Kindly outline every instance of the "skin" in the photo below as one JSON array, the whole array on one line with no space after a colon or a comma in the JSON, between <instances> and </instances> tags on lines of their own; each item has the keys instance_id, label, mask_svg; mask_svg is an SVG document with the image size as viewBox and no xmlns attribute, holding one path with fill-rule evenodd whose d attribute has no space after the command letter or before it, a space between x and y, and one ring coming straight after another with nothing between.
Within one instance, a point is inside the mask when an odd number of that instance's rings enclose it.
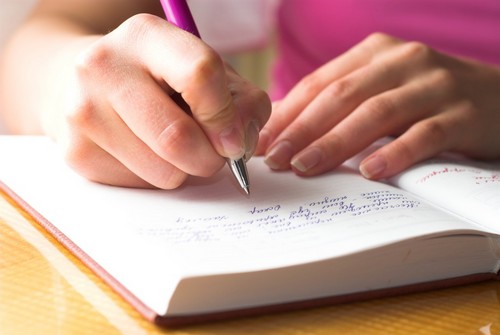
<instances>
[{"instance_id":1,"label":"skin","mask_svg":"<svg viewBox=\"0 0 500 335\"><path fill-rule=\"evenodd\" d=\"M80 174L96 182L129 187L152 187L171 189L180 186L188 175L210 176L223 167L226 157L233 159L252 154L257 144L259 131L267 120L271 111L271 105L267 94L236 74L214 50L197 38L163 20L159 2L150 0L76 0L72 1L42 0L26 23L19 29L10 42L1 63L1 86L7 88L1 98L6 120L12 132L26 134L48 134L58 142L69 165Z\"/></svg>"},{"instance_id":2,"label":"skin","mask_svg":"<svg viewBox=\"0 0 500 335\"><path fill-rule=\"evenodd\" d=\"M445 151L454 151L473 158L486 159L500 159L500 67L450 56L436 51L421 43L403 41L376 32L341 56L327 63L301 80L283 100L274 104L271 118L262 131L257 153L265 155L267 164L275 170L291 169L301 176L311 176L330 171L380 138L386 136L396 136L395 140L379 149L364 159L360 165L360 171L366 178L377 179L389 177L400 172L416 163Z\"/></svg>"},{"instance_id":3,"label":"skin","mask_svg":"<svg viewBox=\"0 0 500 335\"><path fill-rule=\"evenodd\" d=\"M68 163L78 172L89 179L108 184L133 187L177 188L189 175L210 176L223 166L225 157L236 158L254 153L265 155L268 166L277 170L291 169L300 176L311 176L330 171L380 138L389 135L396 136L395 140L379 149L361 162L360 171L366 178L377 179L389 177L420 161L448 150L481 159L499 159L500 153L500 67L447 55L419 43L399 40L383 34L376 33L302 79L283 100L274 104L271 118L266 125L271 107L266 94L240 77L206 44L160 19L161 9L156 0L73 0L42 0L34 13L12 38L1 61L0 76L2 110L12 131L25 134L42 133L52 135L60 145Z\"/></svg>"}]
</instances>

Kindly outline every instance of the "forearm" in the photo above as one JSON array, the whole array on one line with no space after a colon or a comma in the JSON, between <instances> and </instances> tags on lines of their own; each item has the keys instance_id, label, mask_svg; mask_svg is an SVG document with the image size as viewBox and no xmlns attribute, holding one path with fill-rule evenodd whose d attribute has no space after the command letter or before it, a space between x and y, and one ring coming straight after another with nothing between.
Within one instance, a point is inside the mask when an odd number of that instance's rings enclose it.
<instances>
[{"instance_id":1,"label":"forearm","mask_svg":"<svg viewBox=\"0 0 500 335\"><path fill-rule=\"evenodd\" d=\"M129 17L140 12L159 13L159 2L154 0L135 1L131 0L76 0L69 2L54 0L40 0L40 4L28 19L12 37L6 46L0 60L0 111L10 130L17 133L49 133L48 124L57 122L67 94L64 90L74 74L77 55L91 43L100 36L111 31Z\"/></svg>"},{"instance_id":2,"label":"forearm","mask_svg":"<svg viewBox=\"0 0 500 335\"><path fill-rule=\"evenodd\" d=\"M60 108L62 90L73 66L71 66L78 52L94 39L92 32L81 25L76 24L63 18L45 17L37 17L30 20L13 36L4 53L1 66L1 91L2 111L10 130L16 133L45 133L44 120L52 119L52 115Z\"/></svg>"}]
</instances>

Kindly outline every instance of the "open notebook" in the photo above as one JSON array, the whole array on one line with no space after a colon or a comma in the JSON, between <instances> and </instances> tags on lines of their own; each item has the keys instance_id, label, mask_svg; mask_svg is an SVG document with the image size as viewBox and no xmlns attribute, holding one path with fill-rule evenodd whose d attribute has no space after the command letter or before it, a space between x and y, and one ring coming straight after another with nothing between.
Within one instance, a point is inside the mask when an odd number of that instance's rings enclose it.
<instances>
[{"instance_id":1,"label":"open notebook","mask_svg":"<svg viewBox=\"0 0 500 335\"><path fill-rule=\"evenodd\" d=\"M360 157L354 158L335 171L314 178L300 178L289 172L271 172L260 158L252 158L248 165L251 181L251 197L244 196L227 169L210 179L192 178L180 189L170 191L131 189L103 185L87 181L68 168L61 158L57 146L45 137L2 136L0 140L0 184L5 193L23 206L43 226L129 301L147 318L159 324L174 326L195 322L356 300L453 285L496 277L500 267L500 191L500 163L487 164L452 158L439 158L423 163L384 183L369 181L361 177L356 170Z\"/></svg>"}]
</instances>

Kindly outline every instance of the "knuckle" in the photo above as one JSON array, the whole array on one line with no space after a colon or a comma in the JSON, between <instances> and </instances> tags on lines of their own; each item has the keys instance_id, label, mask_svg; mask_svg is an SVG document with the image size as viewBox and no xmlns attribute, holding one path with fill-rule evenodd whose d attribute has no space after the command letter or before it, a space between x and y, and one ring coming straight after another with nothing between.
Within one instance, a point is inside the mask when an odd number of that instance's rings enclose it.
<instances>
[{"instance_id":1,"label":"knuckle","mask_svg":"<svg viewBox=\"0 0 500 335\"><path fill-rule=\"evenodd\" d=\"M392 142L391 145L393 152L397 153L396 156L398 157L398 161L399 163L404 162L415 162L416 160L416 155L411 145L410 145L405 141L401 139L399 139Z\"/></svg>"},{"instance_id":2,"label":"knuckle","mask_svg":"<svg viewBox=\"0 0 500 335\"><path fill-rule=\"evenodd\" d=\"M386 122L391 118L395 116L395 108L394 104L390 98L378 96L370 99L363 103L359 108L362 114L366 113L369 115L371 120L377 123Z\"/></svg>"},{"instance_id":3,"label":"knuckle","mask_svg":"<svg viewBox=\"0 0 500 335\"><path fill-rule=\"evenodd\" d=\"M336 165L345 158L348 151L349 146L346 140L347 137L340 134L332 133L322 137L318 142L317 140L315 144L322 149L325 157L335 165Z\"/></svg>"},{"instance_id":4,"label":"knuckle","mask_svg":"<svg viewBox=\"0 0 500 335\"><path fill-rule=\"evenodd\" d=\"M423 137L428 139L428 141L431 141L437 144L440 143L442 144L447 138L447 134L446 127L440 122L436 119L428 119L415 125L417 129L422 135Z\"/></svg>"},{"instance_id":5,"label":"knuckle","mask_svg":"<svg viewBox=\"0 0 500 335\"><path fill-rule=\"evenodd\" d=\"M403 44L399 47L403 56L408 59L412 59L427 60L431 59L434 55L434 51L430 47L423 43L415 41L411 41Z\"/></svg>"},{"instance_id":6,"label":"knuckle","mask_svg":"<svg viewBox=\"0 0 500 335\"><path fill-rule=\"evenodd\" d=\"M379 43L389 38L389 36L383 33L379 32L373 32L366 37L365 41L369 42L370 43Z\"/></svg>"},{"instance_id":7,"label":"knuckle","mask_svg":"<svg viewBox=\"0 0 500 335\"><path fill-rule=\"evenodd\" d=\"M127 36L131 36L138 37L143 36L151 31L151 28L155 26L160 25L163 21L158 18L157 16L145 13L141 13L133 16L126 20L117 30L119 33L124 32Z\"/></svg>"},{"instance_id":8,"label":"knuckle","mask_svg":"<svg viewBox=\"0 0 500 335\"><path fill-rule=\"evenodd\" d=\"M95 153L93 145L88 141L80 137L76 138L75 138L63 148L63 156L66 163L69 166L75 171L84 177L88 179L92 180L96 178L96 169L92 167L93 158Z\"/></svg>"},{"instance_id":9,"label":"knuckle","mask_svg":"<svg viewBox=\"0 0 500 335\"><path fill-rule=\"evenodd\" d=\"M127 48L122 48L123 41L127 41L127 44L132 45L142 39L152 31L152 27L159 26L163 21L154 15L146 14L137 14L124 22L114 31L106 35L93 43L83 52L76 58L76 68L77 74L83 77L94 74L108 75L107 73L119 64L117 54L127 52Z\"/></svg>"},{"instance_id":10,"label":"knuckle","mask_svg":"<svg viewBox=\"0 0 500 335\"><path fill-rule=\"evenodd\" d=\"M350 78L343 78L336 81L331 84L325 89L325 93L326 93L335 99L339 99L346 100L354 94L355 85Z\"/></svg>"},{"instance_id":11,"label":"knuckle","mask_svg":"<svg viewBox=\"0 0 500 335\"><path fill-rule=\"evenodd\" d=\"M288 135L287 138L290 142L297 144L301 142L310 142L319 135L316 129L314 129L310 123L304 120L297 119L290 125L286 131Z\"/></svg>"},{"instance_id":12,"label":"knuckle","mask_svg":"<svg viewBox=\"0 0 500 335\"><path fill-rule=\"evenodd\" d=\"M197 83L199 86L203 87L212 83L215 79L219 79L225 72L222 58L212 49L208 47L203 47L202 52L197 53L196 57L191 61L187 70L187 76L193 78L193 82Z\"/></svg>"},{"instance_id":13,"label":"knuckle","mask_svg":"<svg viewBox=\"0 0 500 335\"><path fill-rule=\"evenodd\" d=\"M377 48L382 47L393 44L397 41L394 37L391 36L381 32L374 32L369 35L365 39L365 40L361 43L369 46L372 48Z\"/></svg>"},{"instance_id":14,"label":"knuckle","mask_svg":"<svg viewBox=\"0 0 500 335\"><path fill-rule=\"evenodd\" d=\"M384 33L374 32L367 37L358 45L354 49L357 54L362 57L366 57L366 55L370 55L370 58L374 59L381 51L389 49L401 42L399 40Z\"/></svg>"},{"instance_id":15,"label":"knuckle","mask_svg":"<svg viewBox=\"0 0 500 335\"><path fill-rule=\"evenodd\" d=\"M253 98L255 102L256 101L259 106L262 106L270 110L271 108L271 101L269 96L266 92L261 89L260 89L257 88L252 91Z\"/></svg>"},{"instance_id":16,"label":"knuckle","mask_svg":"<svg viewBox=\"0 0 500 335\"><path fill-rule=\"evenodd\" d=\"M197 53L186 69L185 76L184 85L190 85L190 90L186 86L178 87L185 101L195 102L199 100L199 90L211 90L214 86L219 88L218 92L223 92L218 96L216 104L212 104L211 108L197 108L200 102L192 106L196 119L205 125L209 127L213 125L228 124L234 119L233 106L233 97L227 82L226 73L222 58L212 49L208 47L204 47L202 53ZM193 87L199 88L194 91Z\"/></svg>"},{"instance_id":17,"label":"knuckle","mask_svg":"<svg viewBox=\"0 0 500 335\"><path fill-rule=\"evenodd\" d=\"M188 135L192 133L191 126L187 121L182 120L178 119L170 123L159 135L156 140L159 155L164 159L168 159L171 154L182 151Z\"/></svg>"},{"instance_id":18,"label":"knuckle","mask_svg":"<svg viewBox=\"0 0 500 335\"><path fill-rule=\"evenodd\" d=\"M314 72L307 75L300 81L299 86L302 93L301 93L307 97L309 97L314 96L323 89L323 85L317 77L316 72L315 74Z\"/></svg>"},{"instance_id":19,"label":"knuckle","mask_svg":"<svg viewBox=\"0 0 500 335\"><path fill-rule=\"evenodd\" d=\"M108 44L98 41L93 44L84 52L83 52L77 57L75 66L76 68L76 72L79 78L86 78L92 75L110 67L112 62L113 52Z\"/></svg>"},{"instance_id":20,"label":"knuckle","mask_svg":"<svg viewBox=\"0 0 500 335\"><path fill-rule=\"evenodd\" d=\"M217 125L225 124L229 124L234 118L232 97L228 94L226 98L216 109L207 110L206 112L202 112L198 111L196 115L196 119L206 126L211 127Z\"/></svg>"},{"instance_id":21,"label":"knuckle","mask_svg":"<svg viewBox=\"0 0 500 335\"><path fill-rule=\"evenodd\" d=\"M443 68L435 69L432 75L434 79L438 84L443 85L451 85L455 83L455 78L452 72L447 69Z\"/></svg>"},{"instance_id":22,"label":"knuckle","mask_svg":"<svg viewBox=\"0 0 500 335\"><path fill-rule=\"evenodd\" d=\"M431 74L431 80L434 87L440 87L444 89L449 92L455 92L458 88L457 81L454 74L449 70L445 68L439 68L434 70Z\"/></svg>"},{"instance_id":23,"label":"knuckle","mask_svg":"<svg viewBox=\"0 0 500 335\"><path fill-rule=\"evenodd\" d=\"M252 101L254 101L255 111L258 123L259 128L260 130L269 119L271 114L272 106L271 101L267 93L260 89L254 89L252 92Z\"/></svg>"},{"instance_id":24,"label":"knuckle","mask_svg":"<svg viewBox=\"0 0 500 335\"><path fill-rule=\"evenodd\" d=\"M170 169L163 169L164 173L158 176L154 181L150 182L152 185L160 189L164 189L168 190L175 189L181 186L186 180L188 175L180 170L174 167Z\"/></svg>"},{"instance_id":25,"label":"knuckle","mask_svg":"<svg viewBox=\"0 0 500 335\"><path fill-rule=\"evenodd\" d=\"M66 122L70 128L78 130L87 130L91 128L95 123L97 118L96 113L95 107L92 101L88 99L81 99L80 101L76 102L74 106L65 113L65 118Z\"/></svg>"}]
</instances>

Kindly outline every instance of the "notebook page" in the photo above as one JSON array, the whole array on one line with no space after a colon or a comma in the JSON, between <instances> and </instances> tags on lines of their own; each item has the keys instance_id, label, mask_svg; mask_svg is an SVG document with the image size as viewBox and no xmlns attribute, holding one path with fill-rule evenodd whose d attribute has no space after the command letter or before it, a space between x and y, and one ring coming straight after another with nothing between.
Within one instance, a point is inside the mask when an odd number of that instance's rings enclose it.
<instances>
[{"instance_id":1,"label":"notebook page","mask_svg":"<svg viewBox=\"0 0 500 335\"><path fill-rule=\"evenodd\" d=\"M278 173L270 171L260 158L254 158L248 164L251 186L251 197L244 196L227 169L210 179L192 178L181 189L168 191L129 189L92 183L77 175L64 164L56 146L46 137L0 137L0 152L3 162L0 166L0 180L35 209L141 300L160 314L166 310L169 296L181 278L188 276L250 271L303 263L352 253L413 237L449 231L462 232L474 228L390 185L366 180L349 168L342 168L332 173L313 178L300 178L289 172Z\"/></svg>"},{"instance_id":2,"label":"notebook page","mask_svg":"<svg viewBox=\"0 0 500 335\"><path fill-rule=\"evenodd\" d=\"M493 232L500 233L500 162L479 162L451 156L438 158L419 164L391 180L394 185L418 195L460 216L464 217Z\"/></svg>"}]
</instances>

